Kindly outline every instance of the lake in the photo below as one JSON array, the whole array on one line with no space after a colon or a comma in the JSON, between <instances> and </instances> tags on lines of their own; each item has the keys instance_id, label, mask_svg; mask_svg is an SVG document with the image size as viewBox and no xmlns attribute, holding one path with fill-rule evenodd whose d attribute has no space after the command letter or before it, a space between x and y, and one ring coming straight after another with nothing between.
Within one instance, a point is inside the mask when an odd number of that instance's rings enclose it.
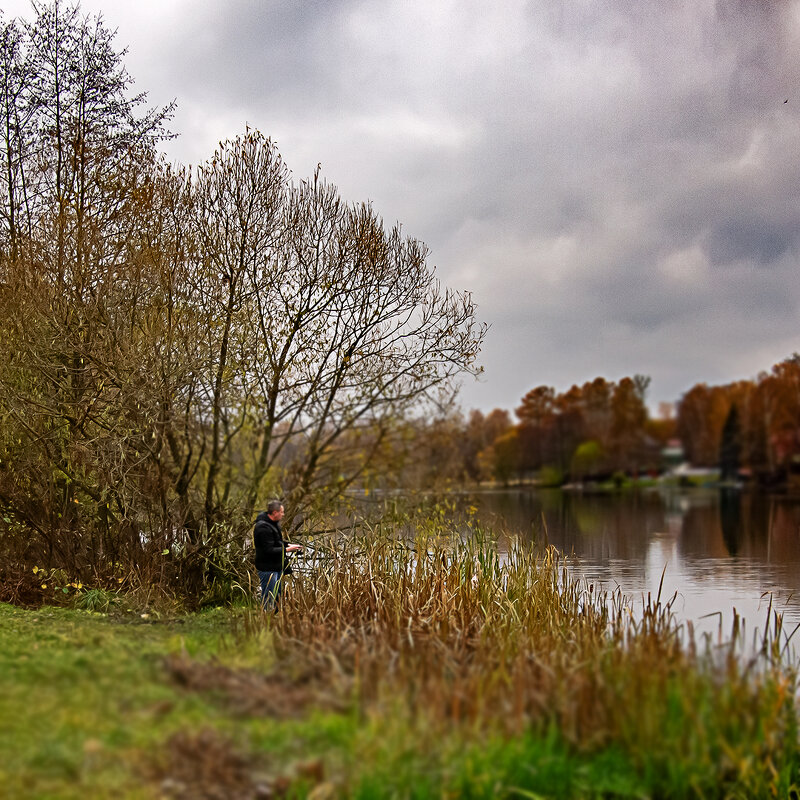
<instances>
[{"instance_id":1,"label":"lake","mask_svg":"<svg viewBox=\"0 0 800 800\"><path fill-rule=\"evenodd\" d=\"M745 619L747 640L764 627L770 604L784 615L784 630L790 632L800 621L800 498L774 497L732 490L652 490L614 494L591 494L553 490L511 489L476 493L468 497L482 523L496 531L500 527L529 539L553 544L563 553L574 556L577 573L608 590L620 589L636 612L647 593L657 594L663 574L662 600L678 593L673 609L680 621L692 621L697 631L729 638L734 610Z\"/></svg>"}]
</instances>

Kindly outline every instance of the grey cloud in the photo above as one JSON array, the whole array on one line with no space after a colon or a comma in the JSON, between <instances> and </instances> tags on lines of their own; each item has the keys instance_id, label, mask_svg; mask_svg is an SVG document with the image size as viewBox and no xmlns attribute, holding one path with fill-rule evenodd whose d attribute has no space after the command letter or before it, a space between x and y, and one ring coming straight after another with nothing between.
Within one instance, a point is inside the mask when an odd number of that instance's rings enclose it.
<instances>
[{"instance_id":1,"label":"grey cloud","mask_svg":"<svg viewBox=\"0 0 800 800\"><path fill-rule=\"evenodd\" d=\"M800 84L800 3L796 0L757 3L750 0L663 0L486 4L468 1L449 7L419 2L348 0L290 3L233 0L224 4L187 3L186 26L163 35L164 80L188 115L242 121L236 130L219 130L218 139L238 134L247 121L277 138L291 169L322 161L326 174L350 200L372 200L388 222L401 221L407 233L427 240L444 281L471 290L492 328L484 352L488 382L465 387L465 404L514 406L523 390L539 383L566 384L638 370L653 375L653 400L674 399L695 380L722 380L770 367L758 359L784 356L800 319L800 291L795 275L800 247L800 96L792 94Z\"/></svg>"},{"instance_id":2,"label":"grey cloud","mask_svg":"<svg viewBox=\"0 0 800 800\"><path fill-rule=\"evenodd\" d=\"M332 60L336 52L335 42L340 33L342 15L348 3L318 0L300 3L264 2L257 0L233 0L222 4L197 3L186 17L186 27L175 33L179 43L168 57L171 62L171 71L178 76L185 92L213 103L248 106L255 112L264 101L307 105L318 112L330 109L336 102L339 72Z\"/></svg>"},{"instance_id":3,"label":"grey cloud","mask_svg":"<svg viewBox=\"0 0 800 800\"><path fill-rule=\"evenodd\" d=\"M709 237L709 252L712 262L719 264L752 261L761 266L768 266L774 263L789 250L798 239L798 227L800 219L794 221L790 226L777 224L770 220L747 215L744 219L736 219L727 221L714 230Z\"/></svg>"}]
</instances>

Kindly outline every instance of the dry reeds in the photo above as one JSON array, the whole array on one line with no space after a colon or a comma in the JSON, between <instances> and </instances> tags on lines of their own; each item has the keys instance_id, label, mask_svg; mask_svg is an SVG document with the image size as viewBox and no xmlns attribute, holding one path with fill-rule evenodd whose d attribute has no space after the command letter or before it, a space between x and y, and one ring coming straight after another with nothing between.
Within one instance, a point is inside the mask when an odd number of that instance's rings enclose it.
<instances>
[{"instance_id":1,"label":"dry reeds","mask_svg":"<svg viewBox=\"0 0 800 800\"><path fill-rule=\"evenodd\" d=\"M674 769L684 758L708 764L710 780L719 779L719 769L737 771L755 753L778 776L781 759L794 748L796 736L795 671L777 657L781 649L780 619L765 635L757 669L735 654L735 635L720 659L710 646L698 647L690 631L677 624L669 601L649 597L635 616L619 593L603 593L573 576L565 559L553 547L541 551L512 540L505 554L480 535L469 540L420 530L414 540L372 533L341 537L312 559L311 568L296 575L287 591L283 611L274 622L275 646L284 665L312 665L332 681L341 680L357 687L355 700L366 715L407 708L409 723L422 719L428 731L462 726L511 736L523 731L556 729L566 742L584 752L615 745L653 769Z\"/></svg>"}]
</instances>

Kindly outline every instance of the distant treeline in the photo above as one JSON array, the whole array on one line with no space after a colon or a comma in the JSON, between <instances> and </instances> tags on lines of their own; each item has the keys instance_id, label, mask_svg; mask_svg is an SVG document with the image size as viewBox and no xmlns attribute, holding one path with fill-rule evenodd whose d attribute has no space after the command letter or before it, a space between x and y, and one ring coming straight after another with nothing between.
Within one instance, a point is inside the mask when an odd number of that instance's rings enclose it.
<instances>
[{"instance_id":1,"label":"distant treeline","mask_svg":"<svg viewBox=\"0 0 800 800\"><path fill-rule=\"evenodd\" d=\"M448 483L534 479L550 484L660 474L682 463L695 467L719 468L723 480L750 480L761 485L781 485L800 467L800 356L794 355L751 381L741 381L721 386L695 385L674 404L661 404L658 418L650 416L645 400L650 378L638 375L613 382L600 377L560 393L548 386L538 386L526 394L515 411L516 422L507 410L497 409L487 414L474 410L466 417L457 413L410 426L405 439L415 443L410 450L420 457L412 463L394 452L395 470L384 473L377 482L425 486Z\"/></svg>"},{"instance_id":2,"label":"distant treeline","mask_svg":"<svg viewBox=\"0 0 800 800\"><path fill-rule=\"evenodd\" d=\"M645 401L649 378L638 375L615 383L599 378L561 394L546 386L537 387L526 394L516 411L517 423L513 422L508 410L496 409L488 414L473 410L466 418L460 414L451 414L432 421L409 422L406 440L415 442L413 447L404 449L418 456L405 469L402 454L392 454L394 463L401 466L381 477L381 484L387 480L421 486L465 482L496 481L504 482L527 477L560 484L566 480L608 476L617 471L632 472L659 469L662 448L675 432L675 421L649 419Z\"/></svg>"}]
</instances>

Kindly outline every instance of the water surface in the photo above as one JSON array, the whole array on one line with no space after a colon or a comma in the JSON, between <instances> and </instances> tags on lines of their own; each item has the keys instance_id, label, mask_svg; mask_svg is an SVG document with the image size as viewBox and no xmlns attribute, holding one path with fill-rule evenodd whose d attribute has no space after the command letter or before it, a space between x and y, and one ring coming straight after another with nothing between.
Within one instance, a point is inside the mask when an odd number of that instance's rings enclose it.
<instances>
[{"instance_id":1,"label":"water surface","mask_svg":"<svg viewBox=\"0 0 800 800\"><path fill-rule=\"evenodd\" d=\"M771 607L783 613L785 632L800 623L800 499L727 490L665 490L610 494L585 494L555 490L517 489L480 493L469 496L481 522L495 529L501 526L528 539L549 542L566 554L574 555L579 574L609 590L621 589L636 610L647 593L656 596L663 575L662 598L678 593L673 608L680 621L691 621L699 632L728 638L735 611L746 620L747 638L752 639L765 625Z\"/></svg>"}]
</instances>

